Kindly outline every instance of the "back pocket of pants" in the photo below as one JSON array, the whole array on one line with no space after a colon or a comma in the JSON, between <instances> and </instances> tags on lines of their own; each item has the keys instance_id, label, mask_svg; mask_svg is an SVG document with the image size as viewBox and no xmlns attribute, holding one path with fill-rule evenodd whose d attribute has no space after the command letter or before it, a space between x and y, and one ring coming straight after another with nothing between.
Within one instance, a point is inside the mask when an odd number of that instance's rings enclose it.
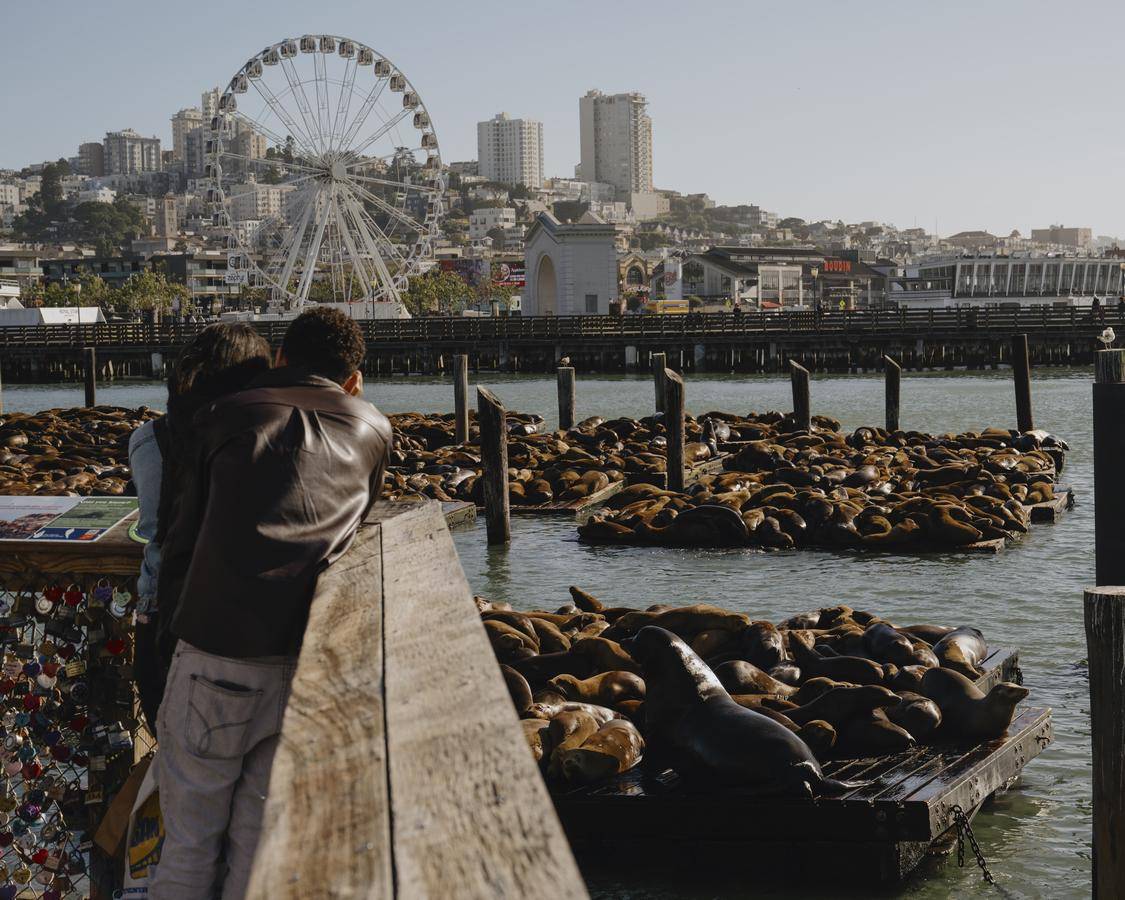
<instances>
[{"instance_id":1,"label":"back pocket of pants","mask_svg":"<svg viewBox=\"0 0 1125 900\"><path fill-rule=\"evenodd\" d=\"M185 735L189 751L200 757L215 759L232 759L242 756L247 750L247 742L263 691L218 683L193 673L189 690L186 731Z\"/></svg>"}]
</instances>

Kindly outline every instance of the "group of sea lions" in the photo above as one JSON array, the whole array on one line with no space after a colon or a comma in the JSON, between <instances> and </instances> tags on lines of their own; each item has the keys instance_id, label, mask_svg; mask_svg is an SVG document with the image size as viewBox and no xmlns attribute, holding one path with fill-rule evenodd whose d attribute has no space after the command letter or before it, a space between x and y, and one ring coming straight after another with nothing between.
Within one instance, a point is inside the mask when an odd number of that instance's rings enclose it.
<instances>
[{"instance_id":1,"label":"group of sea lions","mask_svg":"<svg viewBox=\"0 0 1125 900\"><path fill-rule=\"evenodd\" d=\"M608 607L585 591L571 587L572 602L554 611L516 611L506 604L476 598L484 627L501 667L531 751L548 779L574 786L594 783L628 770L645 758L690 780L772 794L827 794L855 787L826 778L819 765L826 760L892 754L933 742L981 742L1003 737L1028 689L1003 681L985 693L976 687L989 648L976 628L923 625L899 627L871 613L840 605L798 615L777 624L706 604L688 606Z\"/></svg>"},{"instance_id":2,"label":"group of sea lions","mask_svg":"<svg viewBox=\"0 0 1125 900\"><path fill-rule=\"evenodd\" d=\"M1054 498L1055 461L1047 449L1061 453L1066 445L1052 436L995 429L959 434L932 435L865 427L847 435L833 428L815 424L812 431L775 432L743 444L724 460L724 472L700 476L683 494L641 483L628 486L578 529L581 538L588 543L651 544L686 547L933 549L960 547L1026 533L1030 522L1029 506ZM712 423L725 414L708 413Z\"/></svg>"},{"instance_id":3,"label":"group of sea lions","mask_svg":"<svg viewBox=\"0 0 1125 900\"><path fill-rule=\"evenodd\" d=\"M145 407L130 409L108 406L88 408L50 409L32 414L12 413L0 416L0 495L92 495L111 496L125 494L130 478L128 463L128 442L133 431L145 421L160 414Z\"/></svg>"}]
</instances>

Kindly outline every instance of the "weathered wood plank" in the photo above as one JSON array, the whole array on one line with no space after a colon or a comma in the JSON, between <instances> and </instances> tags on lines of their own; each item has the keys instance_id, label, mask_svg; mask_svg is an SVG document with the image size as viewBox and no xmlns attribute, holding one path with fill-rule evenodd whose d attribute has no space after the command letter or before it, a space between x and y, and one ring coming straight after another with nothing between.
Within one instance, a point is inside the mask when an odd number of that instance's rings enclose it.
<instances>
[{"instance_id":1,"label":"weathered wood plank","mask_svg":"<svg viewBox=\"0 0 1125 900\"><path fill-rule=\"evenodd\" d=\"M383 684L381 568L381 525L363 527L347 554L321 577L313 604L272 771L261 842L255 860L248 896L257 899L332 897L393 897L390 806L388 797Z\"/></svg>"},{"instance_id":2,"label":"weathered wood plank","mask_svg":"<svg viewBox=\"0 0 1125 900\"><path fill-rule=\"evenodd\" d=\"M585 889L541 778L530 755L448 533L436 510L419 506L383 524L381 534L384 578L387 728L397 895L410 898L585 897Z\"/></svg>"}]
</instances>

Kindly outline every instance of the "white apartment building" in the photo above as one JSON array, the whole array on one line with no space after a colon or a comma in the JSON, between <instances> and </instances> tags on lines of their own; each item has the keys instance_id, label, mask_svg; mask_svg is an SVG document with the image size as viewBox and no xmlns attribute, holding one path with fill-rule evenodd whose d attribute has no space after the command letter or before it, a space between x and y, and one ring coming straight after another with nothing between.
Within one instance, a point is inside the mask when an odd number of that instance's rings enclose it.
<instances>
[{"instance_id":1,"label":"white apartment building","mask_svg":"<svg viewBox=\"0 0 1125 900\"><path fill-rule=\"evenodd\" d=\"M538 188L542 185L544 172L542 124L538 121L523 119L513 119L503 111L490 120L478 123L478 174L488 180L513 185L522 184L530 188Z\"/></svg>"},{"instance_id":2,"label":"white apartment building","mask_svg":"<svg viewBox=\"0 0 1125 900\"><path fill-rule=\"evenodd\" d=\"M194 128L200 127L203 123L203 114L200 109L192 107L179 110L171 119L173 139L173 159L179 161L186 160L186 146L187 134Z\"/></svg>"},{"instance_id":3,"label":"white apartment building","mask_svg":"<svg viewBox=\"0 0 1125 900\"><path fill-rule=\"evenodd\" d=\"M580 101L580 130L581 160L578 171L581 181L610 183L616 188L617 199L628 200L631 194L653 193L653 156L651 120L646 111L648 100L640 93L605 95L599 90L590 90Z\"/></svg>"},{"instance_id":4,"label":"white apartment building","mask_svg":"<svg viewBox=\"0 0 1125 900\"><path fill-rule=\"evenodd\" d=\"M112 204L117 196L115 191L107 187L96 187L88 189L83 189L78 191L76 197L78 203L94 202Z\"/></svg>"},{"instance_id":5,"label":"white apartment building","mask_svg":"<svg viewBox=\"0 0 1125 900\"><path fill-rule=\"evenodd\" d=\"M231 186L226 195L230 198L230 213L232 221L262 220L281 216L283 208L283 196L286 192L281 186L264 184L252 181Z\"/></svg>"},{"instance_id":6,"label":"white apartment building","mask_svg":"<svg viewBox=\"0 0 1125 900\"><path fill-rule=\"evenodd\" d=\"M21 201L21 190L19 185L14 183L0 183L0 204L13 205L11 206L19 205Z\"/></svg>"},{"instance_id":7,"label":"white apartment building","mask_svg":"<svg viewBox=\"0 0 1125 900\"><path fill-rule=\"evenodd\" d=\"M117 132L108 132L104 139L105 173L109 175L124 174L134 174L140 172L161 170L161 162L160 139L155 137L147 138L130 129Z\"/></svg>"},{"instance_id":8,"label":"white apartment building","mask_svg":"<svg viewBox=\"0 0 1125 900\"><path fill-rule=\"evenodd\" d=\"M205 91L201 94L201 113L208 123L218 112L218 105L219 99L222 93L218 86Z\"/></svg>"},{"instance_id":9,"label":"white apartment building","mask_svg":"<svg viewBox=\"0 0 1125 900\"><path fill-rule=\"evenodd\" d=\"M482 207L472 212L469 217L469 229L468 234L470 240L480 240L487 236L489 231L496 228L505 229L514 227L516 223L516 210L511 207Z\"/></svg>"}]
</instances>

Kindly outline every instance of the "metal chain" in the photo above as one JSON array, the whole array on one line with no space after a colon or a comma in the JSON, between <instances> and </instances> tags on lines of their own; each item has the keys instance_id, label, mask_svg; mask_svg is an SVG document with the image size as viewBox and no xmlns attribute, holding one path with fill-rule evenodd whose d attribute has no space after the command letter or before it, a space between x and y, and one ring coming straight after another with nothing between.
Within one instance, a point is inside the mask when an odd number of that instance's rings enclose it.
<instances>
[{"instance_id":1,"label":"metal chain","mask_svg":"<svg viewBox=\"0 0 1125 900\"><path fill-rule=\"evenodd\" d=\"M960 805L954 805L951 809L957 831L957 858L959 867L964 868L964 841L966 836L978 864L982 872L984 880L991 885L996 885L995 880L988 867L982 852L976 840L967 816Z\"/></svg>"}]
</instances>

